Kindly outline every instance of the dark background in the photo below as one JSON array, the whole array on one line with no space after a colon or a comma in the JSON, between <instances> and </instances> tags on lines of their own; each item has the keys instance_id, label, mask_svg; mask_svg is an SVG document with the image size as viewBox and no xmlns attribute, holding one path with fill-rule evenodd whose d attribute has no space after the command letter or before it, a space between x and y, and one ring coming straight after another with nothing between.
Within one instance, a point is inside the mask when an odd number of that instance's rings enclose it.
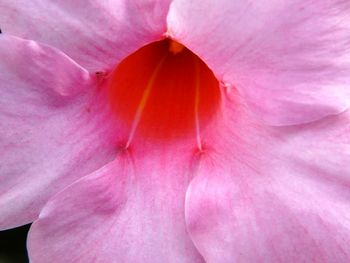
<instances>
[{"instance_id":1,"label":"dark background","mask_svg":"<svg viewBox=\"0 0 350 263\"><path fill-rule=\"evenodd\" d=\"M29 263L26 249L26 239L27 235L30 225L27 225L10 230L0 231L0 263Z\"/></svg>"}]
</instances>

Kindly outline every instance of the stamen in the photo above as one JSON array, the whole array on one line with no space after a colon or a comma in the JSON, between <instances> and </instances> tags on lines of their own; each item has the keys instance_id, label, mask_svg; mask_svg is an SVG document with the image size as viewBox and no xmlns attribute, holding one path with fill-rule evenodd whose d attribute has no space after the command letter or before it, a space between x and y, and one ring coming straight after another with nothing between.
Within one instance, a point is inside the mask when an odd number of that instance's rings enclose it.
<instances>
[{"instance_id":1,"label":"stamen","mask_svg":"<svg viewBox=\"0 0 350 263\"><path fill-rule=\"evenodd\" d=\"M175 55L183 51L185 47L181 44L174 40L169 40L169 51Z\"/></svg>"},{"instance_id":2,"label":"stamen","mask_svg":"<svg viewBox=\"0 0 350 263\"><path fill-rule=\"evenodd\" d=\"M195 102L194 109L195 119L196 137L197 145L199 150L202 151L202 146L200 133L199 114L200 94L200 84L201 86L200 79L200 73L199 69L198 60L195 60L195 72L196 76L195 81Z\"/></svg>"},{"instance_id":3,"label":"stamen","mask_svg":"<svg viewBox=\"0 0 350 263\"><path fill-rule=\"evenodd\" d=\"M142 113L148 101L153 85L154 87L154 82L157 75L159 71L167 56L166 54L163 59L159 62L150 78L150 79L144 91L136 112L134 118L129 136L125 148L126 149L129 147L133 138L142 115Z\"/></svg>"}]
</instances>

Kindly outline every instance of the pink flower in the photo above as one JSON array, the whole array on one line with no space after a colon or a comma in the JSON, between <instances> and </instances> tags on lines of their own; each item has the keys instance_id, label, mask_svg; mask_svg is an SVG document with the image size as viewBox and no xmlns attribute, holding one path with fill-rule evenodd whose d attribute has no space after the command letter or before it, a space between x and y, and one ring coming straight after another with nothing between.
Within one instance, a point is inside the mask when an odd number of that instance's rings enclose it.
<instances>
[{"instance_id":1,"label":"pink flower","mask_svg":"<svg viewBox=\"0 0 350 263\"><path fill-rule=\"evenodd\" d=\"M175 0L171 1L134 0L90 1L5 0L0 3L0 81L0 227L6 229L34 221L28 239L29 254L32 262L348 262L350 258L350 132L349 116L350 92L350 1L323 0L315 1L288 0L284 1ZM129 55L144 45L153 55L134 53L135 62L131 62ZM144 88L132 89L134 83L143 83L148 78ZM168 56L181 57L187 56L181 64ZM179 42L157 42L166 36ZM175 93L185 84L189 84L183 92ZM204 62L199 60L181 44L199 56ZM154 54L167 54L156 59ZM214 71L215 79L206 65Z\"/></svg>"}]
</instances>

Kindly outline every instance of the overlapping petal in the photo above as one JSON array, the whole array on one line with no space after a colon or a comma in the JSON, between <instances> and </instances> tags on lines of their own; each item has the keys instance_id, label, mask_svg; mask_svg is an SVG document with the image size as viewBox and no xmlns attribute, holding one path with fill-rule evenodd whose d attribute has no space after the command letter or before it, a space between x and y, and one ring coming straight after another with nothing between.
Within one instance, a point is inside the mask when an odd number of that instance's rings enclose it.
<instances>
[{"instance_id":1,"label":"overlapping petal","mask_svg":"<svg viewBox=\"0 0 350 263\"><path fill-rule=\"evenodd\" d=\"M41 213L39 218L32 226L29 236L29 255L32 262L102 262L203 262L202 258L194 247L186 231L184 216L184 204L185 192L191 176L188 165L192 153L181 148L174 149L178 154L168 150L154 149L146 154L136 146L121 152L117 159L94 173L83 178L65 189L50 200Z\"/></svg>"},{"instance_id":2,"label":"overlapping petal","mask_svg":"<svg viewBox=\"0 0 350 263\"><path fill-rule=\"evenodd\" d=\"M100 98L102 94L97 87L95 78L62 53L52 48L37 43L2 34L0 38L0 157L0 228L4 229L13 227L33 221L37 216L42 206L51 195L80 177L97 169L115 157L114 133L116 129L106 107L105 100Z\"/></svg>"},{"instance_id":3,"label":"overlapping petal","mask_svg":"<svg viewBox=\"0 0 350 263\"><path fill-rule=\"evenodd\" d=\"M166 16L168 9L169 1L135 0L131 1L121 0L97 1L91 0L87 1L83 0L72 1L60 0L35 0L31 1L21 0L5 0L0 2L0 26L3 32L29 39L40 41L60 49L84 67L91 71L101 71L110 70L123 58L144 44L161 38L166 29Z\"/></svg>"},{"instance_id":4,"label":"overlapping petal","mask_svg":"<svg viewBox=\"0 0 350 263\"><path fill-rule=\"evenodd\" d=\"M203 155L195 179L191 182L186 199L186 217L189 232L197 248L207 262L348 262L350 258L349 244L350 240L350 194L349 190L350 172L348 164L350 160L350 137L348 136L350 128L350 116L348 112L312 124L281 128L266 128L236 99L235 107L227 112L226 124L222 124L209 138L216 142L214 150Z\"/></svg>"},{"instance_id":5,"label":"overlapping petal","mask_svg":"<svg viewBox=\"0 0 350 263\"><path fill-rule=\"evenodd\" d=\"M256 114L264 118L268 123L276 125L286 125L304 123L342 112L349 107L350 95L350 42L350 5L348 1L321 0L317 1L296 1L292 0L284 1L276 0L267 2L263 0L255 1L221 1L200 0L196 1L174 0L171 6L168 17L168 32L203 58L211 67L219 78L228 85L235 86L255 110Z\"/></svg>"}]
</instances>

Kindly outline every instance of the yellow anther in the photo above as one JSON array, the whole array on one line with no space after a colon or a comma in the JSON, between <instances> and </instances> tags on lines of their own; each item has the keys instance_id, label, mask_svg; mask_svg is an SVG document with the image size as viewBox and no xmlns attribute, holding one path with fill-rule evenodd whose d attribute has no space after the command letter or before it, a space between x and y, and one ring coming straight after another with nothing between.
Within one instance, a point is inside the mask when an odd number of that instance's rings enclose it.
<instances>
[{"instance_id":1,"label":"yellow anther","mask_svg":"<svg viewBox=\"0 0 350 263\"><path fill-rule=\"evenodd\" d=\"M169 51L175 55L183 51L184 47L183 45L174 40L170 40L169 47Z\"/></svg>"}]
</instances>

